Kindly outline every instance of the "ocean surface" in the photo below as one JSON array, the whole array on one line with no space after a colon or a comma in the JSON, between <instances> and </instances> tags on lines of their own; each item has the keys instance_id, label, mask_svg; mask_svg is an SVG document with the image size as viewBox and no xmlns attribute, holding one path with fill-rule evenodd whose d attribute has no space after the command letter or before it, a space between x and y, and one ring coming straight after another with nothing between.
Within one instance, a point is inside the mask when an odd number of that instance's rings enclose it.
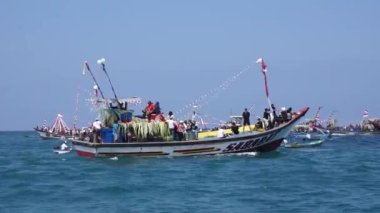
<instances>
[{"instance_id":1,"label":"ocean surface","mask_svg":"<svg viewBox=\"0 0 380 213\"><path fill-rule=\"evenodd\" d=\"M52 148L60 143L60 141L43 141L35 132L0 132L0 212L153 212L362 212L380 212L380 136L348 136L334 137L318 147L293 149L281 147L274 152L263 154L230 155L172 158L146 158L92 159L80 158L73 152L63 155L53 153Z\"/></svg>"}]
</instances>

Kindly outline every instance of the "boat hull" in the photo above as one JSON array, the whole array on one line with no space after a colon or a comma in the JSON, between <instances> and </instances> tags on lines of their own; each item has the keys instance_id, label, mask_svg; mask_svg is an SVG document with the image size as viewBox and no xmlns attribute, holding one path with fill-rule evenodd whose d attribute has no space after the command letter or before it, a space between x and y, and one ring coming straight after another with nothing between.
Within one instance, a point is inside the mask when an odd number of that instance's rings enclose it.
<instances>
[{"instance_id":1,"label":"boat hull","mask_svg":"<svg viewBox=\"0 0 380 213\"><path fill-rule=\"evenodd\" d=\"M259 133L256 132L244 133L223 138L210 138L199 140L182 141L162 142L142 142L120 143L92 143L84 141L72 139L72 148L77 152L78 156L85 157L104 157L127 156L141 156L145 157L166 156L182 156L205 155L225 154L247 152L269 152L278 148L300 118L305 115L309 108L303 108L294 119L289 122L267 131Z\"/></svg>"},{"instance_id":2,"label":"boat hull","mask_svg":"<svg viewBox=\"0 0 380 213\"><path fill-rule=\"evenodd\" d=\"M64 135L56 135L56 134L45 131L43 131L35 129L35 131L39 134L42 139L47 140L66 140L68 137Z\"/></svg>"},{"instance_id":3,"label":"boat hull","mask_svg":"<svg viewBox=\"0 0 380 213\"><path fill-rule=\"evenodd\" d=\"M322 145L322 144L325 140L326 139L322 139L320 140L315 140L308 142L297 143L293 143L285 144L284 147L289 148L296 148L311 147L318 146Z\"/></svg>"}]
</instances>

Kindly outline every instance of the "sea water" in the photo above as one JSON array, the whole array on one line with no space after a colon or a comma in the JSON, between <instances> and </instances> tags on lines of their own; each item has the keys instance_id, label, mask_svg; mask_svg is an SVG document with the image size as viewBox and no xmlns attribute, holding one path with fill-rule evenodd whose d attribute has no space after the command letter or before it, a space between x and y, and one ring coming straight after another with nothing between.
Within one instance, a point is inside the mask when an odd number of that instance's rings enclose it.
<instances>
[{"instance_id":1,"label":"sea water","mask_svg":"<svg viewBox=\"0 0 380 213\"><path fill-rule=\"evenodd\" d=\"M52 150L61 141L43 140L34 132L0 132L0 212L380 212L380 136L353 136L337 137L330 139L318 147L293 149L281 147L274 152L262 154L204 156L170 158L166 157L152 158L115 158L89 159L77 157L74 152L62 155L55 154Z\"/></svg>"}]
</instances>

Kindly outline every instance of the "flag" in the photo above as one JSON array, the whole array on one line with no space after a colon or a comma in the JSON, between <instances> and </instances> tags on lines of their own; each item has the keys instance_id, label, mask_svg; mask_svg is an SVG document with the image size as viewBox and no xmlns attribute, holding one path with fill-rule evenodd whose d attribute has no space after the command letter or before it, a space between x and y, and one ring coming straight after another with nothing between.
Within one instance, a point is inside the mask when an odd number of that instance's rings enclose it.
<instances>
[{"instance_id":1,"label":"flag","mask_svg":"<svg viewBox=\"0 0 380 213\"><path fill-rule=\"evenodd\" d=\"M265 90L267 98L269 98L269 92L267 78L266 73L267 69L267 65L265 63L263 58L258 58L260 59L257 59L256 63L261 64L262 72L264 76L265 84Z\"/></svg>"},{"instance_id":2,"label":"flag","mask_svg":"<svg viewBox=\"0 0 380 213\"><path fill-rule=\"evenodd\" d=\"M363 113L363 118L367 118L368 116L368 110L366 108Z\"/></svg>"},{"instance_id":3,"label":"flag","mask_svg":"<svg viewBox=\"0 0 380 213\"><path fill-rule=\"evenodd\" d=\"M267 70L267 65L266 65L264 60L261 56L261 58L257 59L256 63L261 64L262 72L266 72Z\"/></svg>"}]
</instances>

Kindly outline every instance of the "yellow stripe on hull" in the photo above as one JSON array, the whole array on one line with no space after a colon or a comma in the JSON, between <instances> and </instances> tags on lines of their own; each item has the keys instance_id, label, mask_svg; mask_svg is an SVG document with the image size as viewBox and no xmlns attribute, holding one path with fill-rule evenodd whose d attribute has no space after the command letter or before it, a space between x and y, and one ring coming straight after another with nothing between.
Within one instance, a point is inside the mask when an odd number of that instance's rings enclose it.
<instances>
[{"instance_id":1,"label":"yellow stripe on hull","mask_svg":"<svg viewBox=\"0 0 380 213\"><path fill-rule=\"evenodd\" d=\"M213 130L215 131L207 131L199 132L198 134L198 138L202 138L215 137L218 135L218 130ZM245 132L249 132L250 130L249 126L245 126L245 128L241 127L239 127L239 131L240 133ZM261 129L256 129L255 125L250 125L251 129L254 131L264 131ZM224 130L225 134L233 134L231 130L232 129L226 129Z\"/></svg>"}]
</instances>

